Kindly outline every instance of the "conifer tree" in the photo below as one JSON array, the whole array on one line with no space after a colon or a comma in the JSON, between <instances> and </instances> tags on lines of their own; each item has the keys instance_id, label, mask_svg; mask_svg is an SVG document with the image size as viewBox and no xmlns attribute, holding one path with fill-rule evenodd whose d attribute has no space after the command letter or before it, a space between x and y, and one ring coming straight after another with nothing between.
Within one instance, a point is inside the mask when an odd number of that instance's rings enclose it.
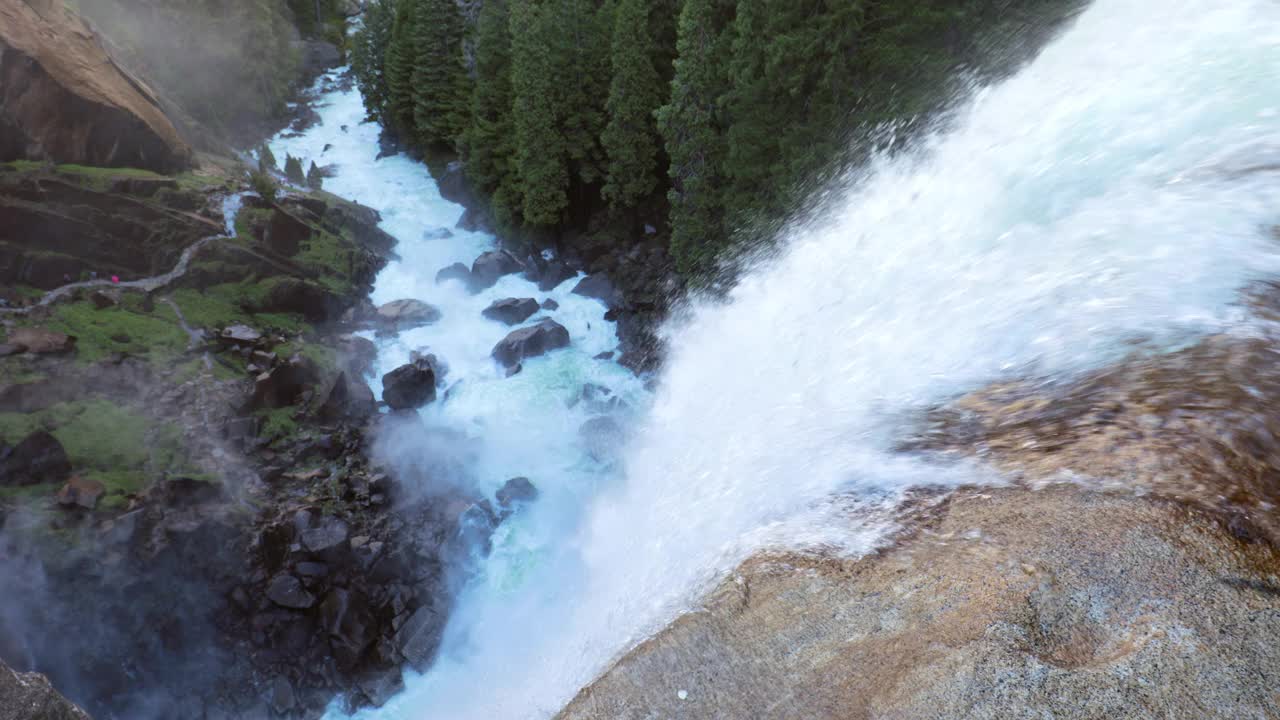
<instances>
[{"instance_id":1,"label":"conifer tree","mask_svg":"<svg viewBox=\"0 0 1280 720\"><path fill-rule=\"evenodd\" d=\"M300 159L288 154L287 153L284 169L285 175L288 180L296 185L305 185L306 177L302 169L302 165Z\"/></svg>"},{"instance_id":2,"label":"conifer tree","mask_svg":"<svg viewBox=\"0 0 1280 720\"><path fill-rule=\"evenodd\" d=\"M519 209L520 194L514 166L515 143L512 110L511 59L511 38L507 0L486 0L477 19L475 46L475 85L471 100L470 124L464 134L463 151L467 176L482 190L491 193L494 212L501 224L511 223Z\"/></svg>"},{"instance_id":3,"label":"conifer tree","mask_svg":"<svg viewBox=\"0 0 1280 720\"><path fill-rule=\"evenodd\" d=\"M468 84L462 58L463 19L454 0L415 0L416 6L412 32L413 68L410 76L413 124L416 136L423 144L457 145L467 122Z\"/></svg>"},{"instance_id":4,"label":"conifer tree","mask_svg":"<svg viewBox=\"0 0 1280 720\"><path fill-rule=\"evenodd\" d=\"M662 81L652 62L656 53L649 26L650 0L620 0L615 17L612 41L612 80L606 107L609 119L601 139L608 157L607 180L601 192L612 207L632 207L651 193L657 184L658 140L654 115L663 100Z\"/></svg>"},{"instance_id":5,"label":"conifer tree","mask_svg":"<svg viewBox=\"0 0 1280 720\"><path fill-rule=\"evenodd\" d=\"M658 125L670 158L671 250L679 271L688 276L699 276L713 270L716 257L726 244L722 195L723 163L726 154L721 99L729 87L725 64L729 49L727 28L732 19L732 5L726 0L686 0L679 18L677 52L669 102L658 112Z\"/></svg>"},{"instance_id":6,"label":"conifer tree","mask_svg":"<svg viewBox=\"0 0 1280 720\"><path fill-rule=\"evenodd\" d=\"M312 161L305 177L306 186L313 190L321 190L323 185L323 173L315 162Z\"/></svg>"},{"instance_id":7,"label":"conifer tree","mask_svg":"<svg viewBox=\"0 0 1280 720\"><path fill-rule=\"evenodd\" d=\"M362 28L352 37L350 52L352 71L357 80L368 119L373 120L382 120L388 103L388 91L384 64L392 34L395 17L395 0L372 0L363 14Z\"/></svg>"},{"instance_id":8,"label":"conifer tree","mask_svg":"<svg viewBox=\"0 0 1280 720\"><path fill-rule=\"evenodd\" d=\"M409 132L414 128L412 85L414 65L417 56L416 41L416 24L420 0L395 0L395 14L384 63L384 74L387 92L385 110L382 115L382 121L398 131Z\"/></svg>"},{"instance_id":9,"label":"conifer tree","mask_svg":"<svg viewBox=\"0 0 1280 720\"><path fill-rule=\"evenodd\" d=\"M558 29L554 27L550 13L530 0L512 0L510 18L512 65L513 114L516 145L516 167L522 199L523 221L533 225L553 225L559 222L568 202L567 192L568 176L566 141L557 121L557 97L561 90L557 85L552 41Z\"/></svg>"}]
</instances>

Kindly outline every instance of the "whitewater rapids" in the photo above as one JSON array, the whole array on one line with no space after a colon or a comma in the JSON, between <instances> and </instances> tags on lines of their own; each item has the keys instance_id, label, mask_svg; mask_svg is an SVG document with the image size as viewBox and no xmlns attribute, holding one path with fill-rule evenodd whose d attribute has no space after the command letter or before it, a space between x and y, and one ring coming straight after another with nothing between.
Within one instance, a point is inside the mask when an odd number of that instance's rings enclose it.
<instances>
[{"instance_id":1,"label":"whitewater rapids","mask_svg":"<svg viewBox=\"0 0 1280 720\"><path fill-rule=\"evenodd\" d=\"M1000 481L991 470L933 463L891 452L904 422L949 397L1005 377L1061 378L1136 351L1158 352L1210 332L1252 332L1237 294L1248 282L1280 272L1280 245L1271 230L1280 219L1280 3L1260 0L1098 0L1021 72L996 86L976 89L943 130L919 140L911 151L878 158L833 193L832 209L793 227L781 238L785 251L748 272L726 303L694 304L670 330L672 352L653 398L614 364L586 360L615 344L601 307L557 289L576 346L503 381L482 356L498 332L474 319L488 298L442 297L432 278L439 267L490 246L492 238L468 233L436 246L420 240L425 227L450 225L462 210L441 200L425 170L399 157L375 162L377 129L359 122L358 98L351 92L328 95L321 126L274 147L319 160L323 144L334 143L340 171L328 188L382 210L404 258L379 276L377 300L417 297L442 305L447 320L415 337L380 346L379 371L403 361L414 342L437 349L479 387L428 412L432 420L462 428L492 449L475 475L487 491L508 474L528 474L549 490L535 508L501 530L480 577L462 593L437 663L384 708L359 712L359 718L483 720L549 717L621 653L692 605L702 590L762 546L815 547L854 554L874 546L887 528L874 512L916 485ZM582 413L562 402L581 382L600 382L626 398L639 415L620 466L592 463L572 435ZM496 295L526 293L514 277Z\"/></svg>"}]
</instances>

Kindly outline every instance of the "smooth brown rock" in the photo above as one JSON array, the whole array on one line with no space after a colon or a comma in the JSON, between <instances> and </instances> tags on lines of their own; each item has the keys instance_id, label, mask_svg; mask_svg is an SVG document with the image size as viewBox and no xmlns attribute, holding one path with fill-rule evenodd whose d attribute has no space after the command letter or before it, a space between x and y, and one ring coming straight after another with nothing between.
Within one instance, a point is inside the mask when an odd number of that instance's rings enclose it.
<instances>
[{"instance_id":1,"label":"smooth brown rock","mask_svg":"<svg viewBox=\"0 0 1280 720\"><path fill-rule=\"evenodd\" d=\"M73 507L77 506L85 509L94 510L105 491L103 484L99 481L72 476L57 493L57 502L64 507Z\"/></svg>"},{"instance_id":2,"label":"smooth brown rock","mask_svg":"<svg viewBox=\"0 0 1280 720\"><path fill-rule=\"evenodd\" d=\"M857 560L790 555L760 555L746 562L697 608L627 654L560 712L559 720L663 718L841 720L869 718L1260 718L1280 715L1275 679L1280 676L1280 558L1270 545L1240 543L1209 516L1172 502L1093 492L1060 485L1047 490L1005 489L961 492L932 511L917 534L884 553Z\"/></svg>"},{"instance_id":3,"label":"smooth brown rock","mask_svg":"<svg viewBox=\"0 0 1280 720\"><path fill-rule=\"evenodd\" d=\"M63 333L42 328L25 327L13 329L9 334L6 342L10 344L24 346L27 352L38 354L54 354L70 352L74 349L76 338Z\"/></svg>"},{"instance_id":4,"label":"smooth brown rock","mask_svg":"<svg viewBox=\"0 0 1280 720\"><path fill-rule=\"evenodd\" d=\"M20 157L99 166L133 167L165 172L177 172L191 165L192 153L161 108L159 99L147 85L117 64L90 26L60 3L33 4L19 0L0 0L0 136L0 160Z\"/></svg>"}]
</instances>

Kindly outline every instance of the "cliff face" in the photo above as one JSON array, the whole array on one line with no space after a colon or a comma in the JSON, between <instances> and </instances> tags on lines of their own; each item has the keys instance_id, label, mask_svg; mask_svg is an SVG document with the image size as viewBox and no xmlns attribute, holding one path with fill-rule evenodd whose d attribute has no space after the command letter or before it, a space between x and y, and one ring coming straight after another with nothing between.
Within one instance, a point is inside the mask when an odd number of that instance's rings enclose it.
<instances>
[{"instance_id":1,"label":"cliff face","mask_svg":"<svg viewBox=\"0 0 1280 720\"><path fill-rule=\"evenodd\" d=\"M89 716L57 692L50 684L47 678L37 673L18 673L0 661L0 720L89 720Z\"/></svg>"},{"instance_id":2,"label":"cliff face","mask_svg":"<svg viewBox=\"0 0 1280 720\"><path fill-rule=\"evenodd\" d=\"M28 159L101 166L134 167L163 172L181 171L191 164L191 151L160 107L157 97L147 86L114 62L97 35L85 22L56 3L0 0L0 160Z\"/></svg>"},{"instance_id":3,"label":"cliff face","mask_svg":"<svg viewBox=\"0 0 1280 720\"><path fill-rule=\"evenodd\" d=\"M1278 554L1269 545L1239 542L1205 515L1170 502L1098 494L1066 486L1050 490L1005 489L960 493L933 510L919 533L889 552L857 561L793 556L762 556L747 562L703 604L627 655L561 712L560 720L678 718L838 719L923 718L1274 717L1280 708L1272 679L1280 672L1280 591L1275 584Z\"/></svg>"}]
</instances>

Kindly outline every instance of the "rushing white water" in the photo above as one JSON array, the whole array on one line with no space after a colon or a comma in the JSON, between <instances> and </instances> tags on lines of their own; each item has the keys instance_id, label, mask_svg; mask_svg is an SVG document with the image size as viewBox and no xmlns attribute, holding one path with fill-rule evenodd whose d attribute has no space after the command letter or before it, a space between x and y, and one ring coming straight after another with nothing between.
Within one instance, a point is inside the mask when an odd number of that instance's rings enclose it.
<instances>
[{"instance_id":1,"label":"rushing white water","mask_svg":"<svg viewBox=\"0 0 1280 720\"><path fill-rule=\"evenodd\" d=\"M789 231L783 255L748 274L726 303L697 305L672 333L672 352L662 383L627 451L621 476L605 476L584 459L568 431L582 418L553 403L585 378L600 378L644 407L643 394L612 365L585 360L612 341L595 305L565 308L580 352L563 354L501 382L481 356L500 331L472 339L481 300L450 296L429 280L438 268L490 242L481 235L419 243L423 227L451 224L459 209L440 202L421 169L398 157L372 164L375 128L357 125L352 94L333 96L323 127L277 147L313 158L330 141L342 170L329 187L383 210L406 258L379 278L377 297L420 296L441 303L447 320L381 352L383 370L403 360L413 341L430 345L481 383L431 413L483 436L495 452L479 475L497 481L518 471L549 483L551 494L502 533L480 581L463 595L438 663L387 706L362 718L547 718L619 653L687 607L707 584L763 544L822 545L856 553L874 543L881 530L866 511L919 484L994 479L981 469L937 466L889 451L902 418L956 393L1007 375L1060 376L1116 358L1142 340L1148 348L1167 347L1197 334L1241 327L1235 292L1250 280L1280 272L1280 248L1270 230L1280 215L1280 3L1266 0L1099 0L1018 76L976 92L948 131L923 140L915 151L874 162L828 214ZM335 124L349 116L351 149L345 151Z\"/></svg>"}]
</instances>

